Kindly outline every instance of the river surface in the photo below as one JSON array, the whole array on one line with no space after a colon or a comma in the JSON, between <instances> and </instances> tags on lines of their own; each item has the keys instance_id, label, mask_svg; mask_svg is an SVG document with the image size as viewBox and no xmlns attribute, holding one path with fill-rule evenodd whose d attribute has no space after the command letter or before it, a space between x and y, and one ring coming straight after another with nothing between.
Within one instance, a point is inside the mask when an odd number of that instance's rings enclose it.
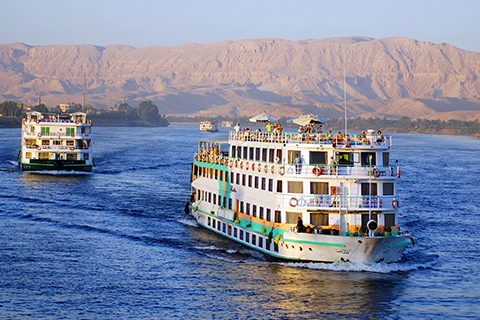
<instances>
[{"instance_id":1,"label":"river surface","mask_svg":"<svg viewBox=\"0 0 480 320\"><path fill-rule=\"evenodd\" d=\"M407 249L399 263L367 265L344 263L270 263L259 254L198 227L195 221L183 212L189 193L189 171L199 139L227 139L226 127L218 133L199 134L198 126L172 125L167 128L118 128L94 127L94 159L96 166L91 174L41 174L20 172L15 162L20 144L20 129L0 129L0 319L32 318L65 319L473 319L480 317L480 141L470 137L434 135L393 134L392 158L397 159L402 173L397 186L400 196L399 225L414 234L416 245Z\"/></svg>"}]
</instances>

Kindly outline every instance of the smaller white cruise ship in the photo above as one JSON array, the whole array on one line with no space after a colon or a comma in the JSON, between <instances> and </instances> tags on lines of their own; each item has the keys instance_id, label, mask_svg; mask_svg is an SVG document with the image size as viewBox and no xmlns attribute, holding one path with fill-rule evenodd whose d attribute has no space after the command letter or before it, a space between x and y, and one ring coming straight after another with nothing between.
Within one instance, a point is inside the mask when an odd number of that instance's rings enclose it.
<instances>
[{"instance_id":1,"label":"smaller white cruise ship","mask_svg":"<svg viewBox=\"0 0 480 320\"><path fill-rule=\"evenodd\" d=\"M22 131L21 148L18 157L19 168L23 171L42 171L46 170L73 171L80 171L91 172L94 165L92 157L92 143L91 139L92 127L92 122L88 119L85 113L60 114L50 113L45 113L33 111L26 114L26 118L22 120Z\"/></svg>"},{"instance_id":2,"label":"smaller white cruise ship","mask_svg":"<svg viewBox=\"0 0 480 320\"><path fill-rule=\"evenodd\" d=\"M212 121L208 120L205 120L200 122L200 132L218 132L218 125L217 121L213 120Z\"/></svg>"}]
</instances>

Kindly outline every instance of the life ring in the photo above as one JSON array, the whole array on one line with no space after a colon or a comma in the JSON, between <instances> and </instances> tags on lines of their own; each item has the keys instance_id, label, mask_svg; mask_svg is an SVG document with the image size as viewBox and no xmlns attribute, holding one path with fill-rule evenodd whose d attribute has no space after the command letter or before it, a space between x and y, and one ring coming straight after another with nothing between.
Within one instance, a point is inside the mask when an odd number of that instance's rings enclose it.
<instances>
[{"instance_id":1,"label":"life ring","mask_svg":"<svg viewBox=\"0 0 480 320\"><path fill-rule=\"evenodd\" d=\"M70 147L70 150L73 151L74 151L75 148L74 147Z\"/></svg>"},{"instance_id":2,"label":"life ring","mask_svg":"<svg viewBox=\"0 0 480 320\"><path fill-rule=\"evenodd\" d=\"M282 166L281 165L280 170L279 172L282 177L285 173L285 168L286 167Z\"/></svg>"},{"instance_id":3,"label":"life ring","mask_svg":"<svg viewBox=\"0 0 480 320\"><path fill-rule=\"evenodd\" d=\"M372 175L375 177L379 177L380 173L378 169L376 168L375 167L372 171Z\"/></svg>"},{"instance_id":4,"label":"life ring","mask_svg":"<svg viewBox=\"0 0 480 320\"><path fill-rule=\"evenodd\" d=\"M235 167L238 167L238 160L235 160Z\"/></svg>"},{"instance_id":5,"label":"life ring","mask_svg":"<svg viewBox=\"0 0 480 320\"><path fill-rule=\"evenodd\" d=\"M230 160L229 165L230 168L234 167L233 166L233 160Z\"/></svg>"},{"instance_id":6,"label":"life ring","mask_svg":"<svg viewBox=\"0 0 480 320\"><path fill-rule=\"evenodd\" d=\"M317 175L317 168L315 167L313 167L312 172L312 174Z\"/></svg>"},{"instance_id":7,"label":"life ring","mask_svg":"<svg viewBox=\"0 0 480 320\"><path fill-rule=\"evenodd\" d=\"M36 122L37 125L39 122L39 120L34 121Z\"/></svg>"},{"instance_id":8,"label":"life ring","mask_svg":"<svg viewBox=\"0 0 480 320\"><path fill-rule=\"evenodd\" d=\"M392 203L392 208L397 209L395 208L399 207L399 203L398 200L393 200Z\"/></svg>"},{"instance_id":9,"label":"life ring","mask_svg":"<svg viewBox=\"0 0 480 320\"><path fill-rule=\"evenodd\" d=\"M248 170L249 169L249 165L248 160L245 165L246 170ZM242 167L242 166L241 165L241 167Z\"/></svg>"},{"instance_id":10,"label":"life ring","mask_svg":"<svg viewBox=\"0 0 480 320\"><path fill-rule=\"evenodd\" d=\"M271 168L271 173L274 174L275 172L275 167L273 164Z\"/></svg>"},{"instance_id":11,"label":"life ring","mask_svg":"<svg viewBox=\"0 0 480 320\"><path fill-rule=\"evenodd\" d=\"M267 173L268 171L268 165L265 164L264 167L264 172Z\"/></svg>"},{"instance_id":12,"label":"life ring","mask_svg":"<svg viewBox=\"0 0 480 320\"><path fill-rule=\"evenodd\" d=\"M38 137L42 137L42 133L38 133L37 135Z\"/></svg>"},{"instance_id":13,"label":"life ring","mask_svg":"<svg viewBox=\"0 0 480 320\"><path fill-rule=\"evenodd\" d=\"M292 207L296 207L298 203L298 200L297 199L293 197L293 198L290 199L290 206Z\"/></svg>"},{"instance_id":14,"label":"life ring","mask_svg":"<svg viewBox=\"0 0 480 320\"><path fill-rule=\"evenodd\" d=\"M39 150L40 152L41 149L40 145L39 147L38 145L37 150Z\"/></svg>"},{"instance_id":15,"label":"life ring","mask_svg":"<svg viewBox=\"0 0 480 320\"><path fill-rule=\"evenodd\" d=\"M72 137L75 137L75 134L73 133L72 132L70 136Z\"/></svg>"},{"instance_id":16,"label":"life ring","mask_svg":"<svg viewBox=\"0 0 480 320\"><path fill-rule=\"evenodd\" d=\"M279 157L275 157L274 161L275 159L275 163L279 163L280 160Z\"/></svg>"},{"instance_id":17,"label":"life ring","mask_svg":"<svg viewBox=\"0 0 480 320\"><path fill-rule=\"evenodd\" d=\"M398 172L397 175L399 179L400 177L400 169L398 166Z\"/></svg>"},{"instance_id":18,"label":"life ring","mask_svg":"<svg viewBox=\"0 0 480 320\"><path fill-rule=\"evenodd\" d=\"M255 164L253 162L252 166L252 170L253 172L255 168Z\"/></svg>"},{"instance_id":19,"label":"life ring","mask_svg":"<svg viewBox=\"0 0 480 320\"><path fill-rule=\"evenodd\" d=\"M322 175L324 172L324 167L322 166L317 166L317 175Z\"/></svg>"},{"instance_id":20,"label":"life ring","mask_svg":"<svg viewBox=\"0 0 480 320\"><path fill-rule=\"evenodd\" d=\"M198 155L195 155L195 161L198 161Z\"/></svg>"},{"instance_id":21,"label":"life ring","mask_svg":"<svg viewBox=\"0 0 480 320\"><path fill-rule=\"evenodd\" d=\"M79 123L77 119L75 122L75 124L78 124Z\"/></svg>"},{"instance_id":22,"label":"life ring","mask_svg":"<svg viewBox=\"0 0 480 320\"><path fill-rule=\"evenodd\" d=\"M240 162L240 168L243 169L243 162Z\"/></svg>"}]
</instances>

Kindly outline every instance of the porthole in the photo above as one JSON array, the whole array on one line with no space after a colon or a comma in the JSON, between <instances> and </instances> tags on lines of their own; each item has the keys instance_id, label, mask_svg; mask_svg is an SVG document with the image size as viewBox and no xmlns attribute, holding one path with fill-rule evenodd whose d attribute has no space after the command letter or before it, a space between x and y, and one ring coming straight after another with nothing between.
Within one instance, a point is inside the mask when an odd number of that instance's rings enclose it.
<instances>
[{"instance_id":1,"label":"porthole","mask_svg":"<svg viewBox=\"0 0 480 320\"><path fill-rule=\"evenodd\" d=\"M311 247L309 247L309 251L313 251Z\"/></svg>"},{"instance_id":2,"label":"porthole","mask_svg":"<svg viewBox=\"0 0 480 320\"><path fill-rule=\"evenodd\" d=\"M300 249L298 250L303 251L303 248L301 247L298 248Z\"/></svg>"},{"instance_id":3,"label":"porthole","mask_svg":"<svg viewBox=\"0 0 480 320\"><path fill-rule=\"evenodd\" d=\"M296 249L295 248L292 244L292 249Z\"/></svg>"},{"instance_id":4,"label":"porthole","mask_svg":"<svg viewBox=\"0 0 480 320\"><path fill-rule=\"evenodd\" d=\"M285 245L286 249L288 249L288 245L286 243Z\"/></svg>"}]
</instances>

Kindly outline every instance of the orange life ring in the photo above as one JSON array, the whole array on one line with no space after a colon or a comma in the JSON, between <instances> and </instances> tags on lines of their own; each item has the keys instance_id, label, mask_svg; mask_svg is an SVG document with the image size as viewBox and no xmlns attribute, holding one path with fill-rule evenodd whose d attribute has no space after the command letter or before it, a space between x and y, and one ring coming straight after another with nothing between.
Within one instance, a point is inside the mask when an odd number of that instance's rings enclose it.
<instances>
[{"instance_id":1,"label":"orange life ring","mask_svg":"<svg viewBox=\"0 0 480 320\"><path fill-rule=\"evenodd\" d=\"M252 172L255 168L255 164L252 164Z\"/></svg>"},{"instance_id":2,"label":"orange life ring","mask_svg":"<svg viewBox=\"0 0 480 320\"><path fill-rule=\"evenodd\" d=\"M375 177L379 177L380 173L378 169L376 168L372 170L372 175Z\"/></svg>"},{"instance_id":3,"label":"orange life ring","mask_svg":"<svg viewBox=\"0 0 480 320\"><path fill-rule=\"evenodd\" d=\"M400 169L399 166L397 171L398 171L397 175L399 179L400 177Z\"/></svg>"},{"instance_id":4,"label":"orange life ring","mask_svg":"<svg viewBox=\"0 0 480 320\"><path fill-rule=\"evenodd\" d=\"M37 150L39 150L40 152L41 149L40 145L39 147L38 145Z\"/></svg>"},{"instance_id":5,"label":"orange life ring","mask_svg":"<svg viewBox=\"0 0 480 320\"><path fill-rule=\"evenodd\" d=\"M195 155L195 161L198 161L198 155Z\"/></svg>"},{"instance_id":6,"label":"orange life ring","mask_svg":"<svg viewBox=\"0 0 480 320\"><path fill-rule=\"evenodd\" d=\"M312 174L317 175L317 169L315 166L312 170Z\"/></svg>"},{"instance_id":7,"label":"orange life ring","mask_svg":"<svg viewBox=\"0 0 480 320\"><path fill-rule=\"evenodd\" d=\"M243 169L243 162L240 162L240 168Z\"/></svg>"},{"instance_id":8,"label":"orange life ring","mask_svg":"<svg viewBox=\"0 0 480 320\"><path fill-rule=\"evenodd\" d=\"M274 174L275 172L275 167L273 164L271 168L271 173Z\"/></svg>"},{"instance_id":9,"label":"orange life ring","mask_svg":"<svg viewBox=\"0 0 480 320\"><path fill-rule=\"evenodd\" d=\"M75 134L73 133L72 132L70 136L72 137L75 137Z\"/></svg>"},{"instance_id":10,"label":"orange life ring","mask_svg":"<svg viewBox=\"0 0 480 320\"><path fill-rule=\"evenodd\" d=\"M38 133L37 135L38 137L42 137L42 133Z\"/></svg>"},{"instance_id":11,"label":"orange life ring","mask_svg":"<svg viewBox=\"0 0 480 320\"><path fill-rule=\"evenodd\" d=\"M245 167L247 171L249 168L249 164L247 160L246 165Z\"/></svg>"},{"instance_id":12,"label":"orange life ring","mask_svg":"<svg viewBox=\"0 0 480 320\"><path fill-rule=\"evenodd\" d=\"M265 164L264 167L264 172L267 173L268 171L268 165Z\"/></svg>"},{"instance_id":13,"label":"orange life ring","mask_svg":"<svg viewBox=\"0 0 480 320\"><path fill-rule=\"evenodd\" d=\"M282 177L285 173L285 168L286 167L282 166L280 168L280 174Z\"/></svg>"},{"instance_id":14,"label":"orange life ring","mask_svg":"<svg viewBox=\"0 0 480 320\"><path fill-rule=\"evenodd\" d=\"M78 124L79 123L77 119L75 122L75 124Z\"/></svg>"},{"instance_id":15,"label":"orange life ring","mask_svg":"<svg viewBox=\"0 0 480 320\"><path fill-rule=\"evenodd\" d=\"M290 199L290 206L292 207L296 207L298 203L298 200L297 199L293 197L293 198Z\"/></svg>"},{"instance_id":16,"label":"orange life ring","mask_svg":"<svg viewBox=\"0 0 480 320\"><path fill-rule=\"evenodd\" d=\"M399 202L397 200L393 200L392 203L392 208L394 208L394 209L398 207L399 206Z\"/></svg>"},{"instance_id":17,"label":"orange life ring","mask_svg":"<svg viewBox=\"0 0 480 320\"><path fill-rule=\"evenodd\" d=\"M73 151L74 151L75 148L74 147L70 147L70 150Z\"/></svg>"},{"instance_id":18,"label":"orange life ring","mask_svg":"<svg viewBox=\"0 0 480 320\"><path fill-rule=\"evenodd\" d=\"M238 160L235 160L235 167L238 167Z\"/></svg>"},{"instance_id":19,"label":"orange life ring","mask_svg":"<svg viewBox=\"0 0 480 320\"><path fill-rule=\"evenodd\" d=\"M34 121L36 122L37 125L39 122L39 120Z\"/></svg>"}]
</instances>

